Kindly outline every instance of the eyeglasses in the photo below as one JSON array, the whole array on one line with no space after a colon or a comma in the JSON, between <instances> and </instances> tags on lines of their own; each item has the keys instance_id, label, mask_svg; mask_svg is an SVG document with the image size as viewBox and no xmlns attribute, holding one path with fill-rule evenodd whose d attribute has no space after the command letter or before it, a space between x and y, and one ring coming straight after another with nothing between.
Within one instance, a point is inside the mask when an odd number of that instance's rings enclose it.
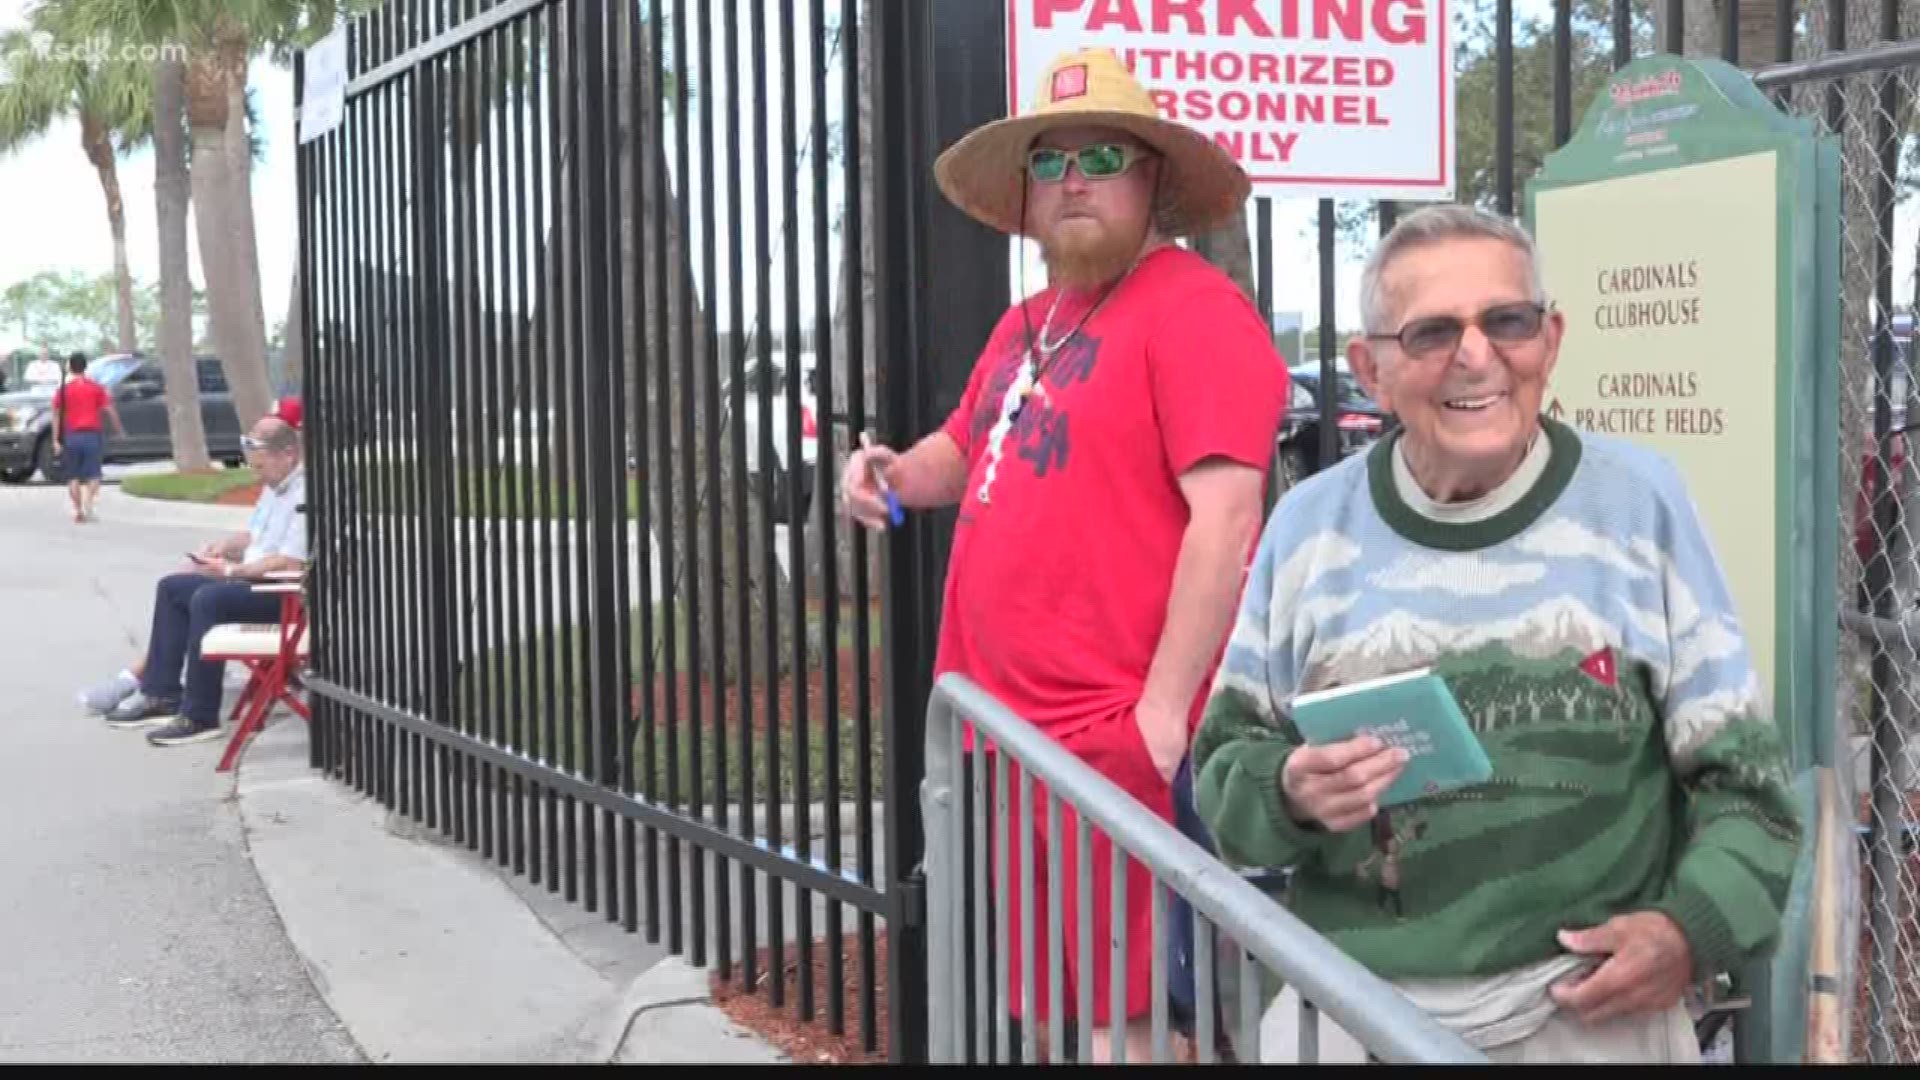
<instances>
[{"instance_id":1,"label":"eyeglasses","mask_svg":"<svg viewBox=\"0 0 1920 1080\"><path fill-rule=\"evenodd\" d=\"M265 441L249 435L242 435L239 441L241 448L248 452L258 452L266 449Z\"/></svg>"},{"instance_id":2,"label":"eyeglasses","mask_svg":"<svg viewBox=\"0 0 1920 1080\"><path fill-rule=\"evenodd\" d=\"M1468 325L1478 326L1489 341L1497 345L1515 345L1530 342L1539 335L1550 305L1542 302L1530 301L1499 304L1487 308L1471 319L1463 320L1454 316L1433 316L1412 320L1395 333L1366 335L1368 340L1394 340L1409 357L1422 360L1453 355Z\"/></svg>"},{"instance_id":3,"label":"eyeglasses","mask_svg":"<svg viewBox=\"0 0 1920 1080\"><path fill-rule=\"evenodd\" d=\"M1064 180L1070 160L1077 163L1083 176L1090 180L1111 179L1124 173L1147 153L1124 144L1110 143L1094 143L1072 150L1053 148L1035 148L1028 154L1028 171L1035 180L1045 183L1055 183Z\"/></svg>"}]
</instances>

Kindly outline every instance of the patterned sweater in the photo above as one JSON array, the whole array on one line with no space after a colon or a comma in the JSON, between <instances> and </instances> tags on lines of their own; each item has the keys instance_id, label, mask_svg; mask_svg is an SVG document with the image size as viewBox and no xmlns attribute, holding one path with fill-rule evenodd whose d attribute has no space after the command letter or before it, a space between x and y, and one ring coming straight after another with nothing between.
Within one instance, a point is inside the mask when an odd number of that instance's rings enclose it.
<instances>
[{"instance_id":1,"label":"patterned sweater","mask_svg":"<svg viewBox=\"0 0 1920 1080\"><path fill-rule=\"evenodd\" d=\"M1542 476L1515 505L1481 522L1444 524L1414 512L1393 485L1391 440L1300 485L1277 506L1261 541L1232 637L1193 748L1199 808L1224 858L1243 865L1295 866L1288 906L1383 978L1484 977L1557 956L1556 930L1589 926L1634 909L1665 911L1687 935L1699 976L1730 969L1772 948L1801 834L1782 753L1725 584L1680 478L1661 457L1625 442L1583 435L1548 420L1551 453ZM1367 827L1336 835L1292 822L1282 803L1278 773L1300 737L1286 713L1294 695L1431 665L1449 683L1494 765L1490 782L1396 806Z\"/></svg>"}]
</instances>

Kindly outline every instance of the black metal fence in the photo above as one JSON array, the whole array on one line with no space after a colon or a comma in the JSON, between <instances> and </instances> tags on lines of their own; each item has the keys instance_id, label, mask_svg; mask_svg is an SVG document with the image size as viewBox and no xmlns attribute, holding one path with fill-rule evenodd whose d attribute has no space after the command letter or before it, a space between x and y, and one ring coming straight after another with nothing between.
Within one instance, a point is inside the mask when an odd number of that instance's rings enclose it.
<instances>
[{"instance_id":1,"label":"black metal fence","mask_svg":"<svg viewBox=\"0 0 1920 1080\"><path fill-rule=\"evenodd\" d=\"M876 129L905 138L916 79L900 42L925 39L891 8L845 0L500 0L391 2L350 26L344 122L299 150L299 176L315 533L314 764L470 848L810 1018L871 1052L923 1053L924 949L917 944L918 737L895 740L889 717L923 715L930 656L890 642L926 640L934 582L914 556L917 526L885 562L828 511L830 465L861 432L921 423L913 378L886 374L874 357L905 354L896 292L915 240L886 222L909 217L898 178L862 174Z\"/></svg>"}]
</instances>

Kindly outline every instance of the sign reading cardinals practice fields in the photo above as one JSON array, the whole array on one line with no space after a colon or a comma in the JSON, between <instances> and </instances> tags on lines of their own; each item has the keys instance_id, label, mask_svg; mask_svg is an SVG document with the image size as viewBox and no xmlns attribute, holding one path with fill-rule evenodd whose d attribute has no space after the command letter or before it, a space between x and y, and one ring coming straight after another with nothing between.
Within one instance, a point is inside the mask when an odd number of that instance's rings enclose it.
<instances>
[{"instance_id":1,"label":"sign reading cardinals practice fields","mask_svg":"<svg viewBox=\"0 0 1920 1080\"><path fill-rule=\"evenodd\" d=\"M1009 101L1016 111L1029 107L1051 60L1085 48L1110 48L1151 94L1162 116L1202 131L1224 147L1250 175L1255 196L1449 200L1454 192L1453 80L1448 0L1007 0Z\"/></svg>"}]
</instances>

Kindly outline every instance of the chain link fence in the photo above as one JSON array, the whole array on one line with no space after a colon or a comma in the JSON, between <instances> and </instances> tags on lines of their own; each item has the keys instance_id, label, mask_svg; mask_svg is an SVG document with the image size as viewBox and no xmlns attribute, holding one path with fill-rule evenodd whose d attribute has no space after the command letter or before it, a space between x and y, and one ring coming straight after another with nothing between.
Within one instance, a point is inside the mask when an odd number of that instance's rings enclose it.
<instances>
[{"instance_id":1,"label":"chain link fence","mask_svg":"<svg viewBox=\"0 0 1920 1080\"><path fill-rule=\"evenodd\" d=\"M1920 419L1911 372L1913 316L1920 292L1914 264L1920 229L1912 195L1920 183L1920 142L1916 142L1916 91L1920 91L1920 59L1886 49L1879 62L1853 73L1769 85L1784 110L1815 123L1839 144L1841 180L1840 413L1839 608L1842 612L1834 757L1845 802L1857 813L1859 885L1858 948L1846 986L1852 1057L1877 1063L1920 1061L1920 976L1913 959L1920 942L1920 860L1913 845L1920 817L1920 464L1913 460L1909 427ZM1822 34L1832 55L1848 50L1867 56L1871 28L1854 25L1845 33Z\"/></svg>"}]
</instances>

